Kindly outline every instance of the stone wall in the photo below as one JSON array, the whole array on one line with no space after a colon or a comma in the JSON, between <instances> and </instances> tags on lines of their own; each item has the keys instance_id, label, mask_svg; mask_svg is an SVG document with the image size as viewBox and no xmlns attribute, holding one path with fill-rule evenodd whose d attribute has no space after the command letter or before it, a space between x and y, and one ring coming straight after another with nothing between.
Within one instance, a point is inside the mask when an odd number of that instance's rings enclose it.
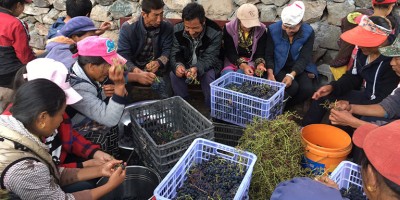
<instances>
[{"instance_id":1,"label":"stone wall","mask_svg":"<svg viewBox=\"0 0 400 200\"><path fill-rule=\"evenodd\" d=\"M316 33L316 37L314 47L314 60L317 64L328 63L334 58L337 53L338 47L337 43L340 33L340 19L345 16L348 12L352 11L357 7L370 7L371 0L305 0L306 13L305 11L304 21L311 24ZM238 7L245 3L255 3L261 12L261 21L278 21L283 7L295 0L164 0L165 4L165 17L170 18L181 18L181 11L186 4L190 2L197 2L203 5L209 18L227 20L235 16L235 12ZM33 0L33 3L25 7L24 14L20 17L29 24L31 39L30 45L36 49L44 49L45 45L46 37L49 27L56 21L57 17L65 16L65 0ZM93 6L91 17L98 27L102 21L112 21L112 30L106 32L103 36L118 40L119 26L118 19L125 16L135 16L140 14L140 4L139 0L92 0Z\"/></svg>"}]
</instances>

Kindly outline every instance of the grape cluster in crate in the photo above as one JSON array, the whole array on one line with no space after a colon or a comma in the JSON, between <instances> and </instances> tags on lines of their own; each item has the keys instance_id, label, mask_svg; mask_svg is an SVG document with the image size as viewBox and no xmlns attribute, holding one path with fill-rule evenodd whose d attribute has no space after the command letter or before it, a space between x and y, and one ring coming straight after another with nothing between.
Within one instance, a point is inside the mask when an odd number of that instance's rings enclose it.
<instances>
[{"instance_id":1,"label":"grape cluster in crate","mask_svg":"<svg viewBox=\"0 0 400 200\"><path fill-rule=\"evenodd\" d=\"M196 199L232 199L234 198L242 180L243 180L245 172L245 167L214 156L210 160L202 162L191 167L188 173L188 177L184 183L182 187L177 190L177 196L175 199L179 200Z\"/></svg>"}]
</instances>

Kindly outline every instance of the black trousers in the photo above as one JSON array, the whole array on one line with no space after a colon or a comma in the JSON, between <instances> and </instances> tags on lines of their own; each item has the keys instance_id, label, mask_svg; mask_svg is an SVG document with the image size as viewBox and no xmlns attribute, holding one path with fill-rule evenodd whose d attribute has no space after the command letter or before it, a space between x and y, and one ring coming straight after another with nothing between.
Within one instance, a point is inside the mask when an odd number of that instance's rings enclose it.
<instances>
[{"instance_id":1,"label":"black trousers","mask_svg":"<svg viewBox=\"0 0 400 200\"><path fill-rule=\"evenodd\" d=\"M302 103L308 99L312 96L315 90L312 81L312 79L308 77L307 73L303 72L303 73L296 75L295 79L292 82L291 86L285 89L285 91L291 98L286 103L286 107L288 107L296 105ZM286 72L282 69L275 77L276 81L280 82L285 78L286 74L291 72Z\"/></svg>"}]
</instances>

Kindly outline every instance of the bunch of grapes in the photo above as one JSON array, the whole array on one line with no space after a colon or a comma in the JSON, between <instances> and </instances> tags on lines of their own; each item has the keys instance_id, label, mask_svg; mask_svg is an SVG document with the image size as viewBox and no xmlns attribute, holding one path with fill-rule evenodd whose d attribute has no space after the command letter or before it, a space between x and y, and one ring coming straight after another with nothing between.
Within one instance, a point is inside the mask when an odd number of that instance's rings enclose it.
<instances>
[{"instance_id":1,"label":"bunch of grapes","mask_svg":"<svg viewBox=\"0 0 400 200\"><path fill-rule=\"evenodd\" d=\"M199 85L200 83L195 76L192 75L192 72L190 76L186 78L185 83L190 84ZM186 75L189 71L190 73L190 69L187 69L185 73Z\"/></svg>"},{"instance_id":2,"label":"bunch of grapes","mask_svg":"<svg viewBox=\"0 0 400 200\"><path fill-rule=\"evenodd\" d=\"M188 177L185 181L182 187L177 190L177 195L175 199L179 200L202 199L233 199L235 196L242 180L243 180L245 172L245 166L234 163L214 156L209 159L208 161L204 161L191 167L188 173Z\"/></svg>"},{"instance_id":3,"label":"bunch of grapes","mask_svg":"<svg viewBox=\"0 0 400 200\"><path fill-rule=\"evenodd\" d=\"M260 98L264 99L268 99L274 95L277 91L270 86L266 84L260 84L252 83L248 81L246 81L241 84L233 83L232 83L226 86L225 88L230 90L246 94Z\"/></svg>"},{"instance_id":4,"label":"bunch of grapes","mask_svg":"<svg viewBox=\"0 0 400 200\"><path fill-rule=\"evenodd\" d=\"M358 187L354 185L350 185L349 189L344 188L340 189L340 190L342 197L347 198L351 200L365 200L367 199L365 195L364 195L362 190Z\"/></svg>"}]
</instances>

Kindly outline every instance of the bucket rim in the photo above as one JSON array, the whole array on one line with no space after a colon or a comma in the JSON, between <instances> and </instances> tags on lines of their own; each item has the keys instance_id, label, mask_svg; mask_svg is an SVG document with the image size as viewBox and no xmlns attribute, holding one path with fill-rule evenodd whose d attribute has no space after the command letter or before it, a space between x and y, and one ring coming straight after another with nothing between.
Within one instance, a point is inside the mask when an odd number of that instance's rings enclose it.
<instances>
[{"instance_id":1,"label":"bucket rim","mask_svg":"<svg viewBox=\"0 0 400 200\"><path fill-rule=\"evenodd\" d=\"M331 125L325 124L310 124L302 128L301 133L302 142L306 144L305 146L311 146L316 149L319 149L324 151L331 152L342 151L347 149L352 146L352 140L351 138L346 132L339 128ZM319 146L311 142L304 137L306 134L305 130L307 130L307 128L313 127L316 126L324 126L327 128L334 129L340 132L337 133L339 133L346 138L346 144L348 141L348 145L344 147L334 148L325 147Z\"/></svg>"}]
</instances>

